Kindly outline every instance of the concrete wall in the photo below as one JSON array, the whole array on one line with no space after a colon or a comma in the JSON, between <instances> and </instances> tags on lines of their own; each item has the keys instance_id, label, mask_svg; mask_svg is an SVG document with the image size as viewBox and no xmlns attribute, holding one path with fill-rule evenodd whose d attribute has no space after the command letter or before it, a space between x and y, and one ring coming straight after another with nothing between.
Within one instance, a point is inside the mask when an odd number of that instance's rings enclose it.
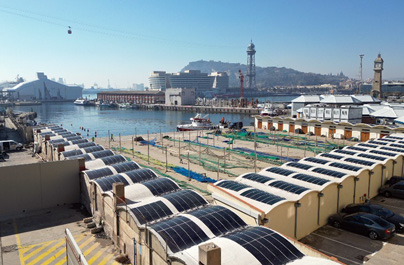
<instances>
[{"instance_id":1,"label":"concrete wall","mask_svg":"<svg viewBox=\"0 0 404 265\"><path fill-rule=\"evenodd\" d=\"M79 159L68 161L61 161L45 163L40 163L20 165L16 166L0 167L0 202L0 216L4 217L41 209L72 203L80 203Z\"/></svg>"}]
</instances>

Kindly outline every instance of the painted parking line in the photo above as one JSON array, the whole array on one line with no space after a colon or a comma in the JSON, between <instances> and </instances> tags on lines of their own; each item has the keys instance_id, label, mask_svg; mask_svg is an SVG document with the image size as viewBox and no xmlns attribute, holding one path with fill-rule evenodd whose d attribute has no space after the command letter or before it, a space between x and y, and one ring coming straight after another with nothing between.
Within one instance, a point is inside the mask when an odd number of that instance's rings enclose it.
<instances>
[{"instance_id":1,"label":"painted parking line","mask_svg":"<svg viewBox=\"0 0 404 265\"><path fill-rule=\"evenodd\" d=\"M312 235L314 235L331 241L334 242L338 243L342 245L348 246L348 247L356 249L370 254L374 253L367 250L351 245L337 240L326 237L316 233L312 233Z\"/></svg>"}]
</instances>

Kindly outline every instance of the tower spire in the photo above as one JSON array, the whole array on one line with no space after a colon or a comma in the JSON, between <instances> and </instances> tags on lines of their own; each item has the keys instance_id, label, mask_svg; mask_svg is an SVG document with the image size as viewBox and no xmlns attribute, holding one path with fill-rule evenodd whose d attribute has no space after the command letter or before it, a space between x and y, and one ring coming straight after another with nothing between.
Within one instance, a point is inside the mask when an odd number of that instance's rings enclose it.
<instances>
[{"instance_id":1,"label":"tower spire","mask_svg":"<svg viewBox=\"0 0 404 265\"><path fill-rule=\"evenodd\" d=\"M246 73L247 83L246 81L247 87L246 85L247 90L252 90L256 88L256 78L255 67L255 52L256 54L255 46L252 42L252 38L251 41L248 47L247 52L247 75Z\"/></svg>"}]
</instances>

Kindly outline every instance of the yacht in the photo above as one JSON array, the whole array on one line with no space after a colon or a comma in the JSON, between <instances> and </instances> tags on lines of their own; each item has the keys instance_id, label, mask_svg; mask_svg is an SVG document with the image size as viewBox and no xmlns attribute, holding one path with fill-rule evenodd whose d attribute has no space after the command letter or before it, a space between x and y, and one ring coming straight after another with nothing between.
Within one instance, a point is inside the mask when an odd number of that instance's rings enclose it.
<instances>
[{"instance_id":1,"label":"yacht","mask_svg":"<svg viewBox=\"0 0 404 265\"><path fill-rule=\"evenodd\" d=\"M74 104L79 105L88 105L89 101L86 99L81 98L77 98L74 102Z\"/></svg>"},{"instance_id":2,"label":"yacht","mask_svg":"<svg viewBox=\"0 0 404 265\"><path fill-rule=\"evenodd\" d=\"M185 131L204 130L208 130L217 128L217 126L212 123L209 118L206 117L209 115L202 117L202 115L198 113L195 117L190 118L191 122L190 124L183 124L177 125L177 131Z\"/></svg>"}]
</instances>

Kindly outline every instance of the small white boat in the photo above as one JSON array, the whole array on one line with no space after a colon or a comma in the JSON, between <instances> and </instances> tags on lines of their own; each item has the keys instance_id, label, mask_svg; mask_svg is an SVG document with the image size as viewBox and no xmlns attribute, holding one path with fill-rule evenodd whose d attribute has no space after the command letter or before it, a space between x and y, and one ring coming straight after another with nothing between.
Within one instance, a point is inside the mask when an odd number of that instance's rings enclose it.
<instances>
[{"instance_id":1,"label":"small white boat","mask_svg":"<svg viewBox=\"0 0 404 265\"><path fill-rule=\"evenodd\" d=\"M271 107L267 105L265 105L264 109L260 112L260 116L274 116L275 113L274 112L272 108L273 107Z\"/></svg>"},{"instance_id":2,"label":"small white boat","mask_svg":"<svg viewBox=\"0 0 404 265\"><path fill-rule=\"evenodd\" d=\"M88 105L89 103L89 101L83 98L77 98L74 102L74 104L79 105Z\"/></svg>"},{"instance_id":3,"label":"small white boat","mask_svg":"<svg viewBox=\"0 0 404 265\"><path fill-rule=\"evenodd\" d=\"M190 124L183 124L177 125L177 131L185 131L204 130L208 130L217 128L217 126L212 123L209 118L206 117L209 115L202 117L202 115L198 113L195 117L190 118L191 122Z\"/></svg>"}]
</instances>

